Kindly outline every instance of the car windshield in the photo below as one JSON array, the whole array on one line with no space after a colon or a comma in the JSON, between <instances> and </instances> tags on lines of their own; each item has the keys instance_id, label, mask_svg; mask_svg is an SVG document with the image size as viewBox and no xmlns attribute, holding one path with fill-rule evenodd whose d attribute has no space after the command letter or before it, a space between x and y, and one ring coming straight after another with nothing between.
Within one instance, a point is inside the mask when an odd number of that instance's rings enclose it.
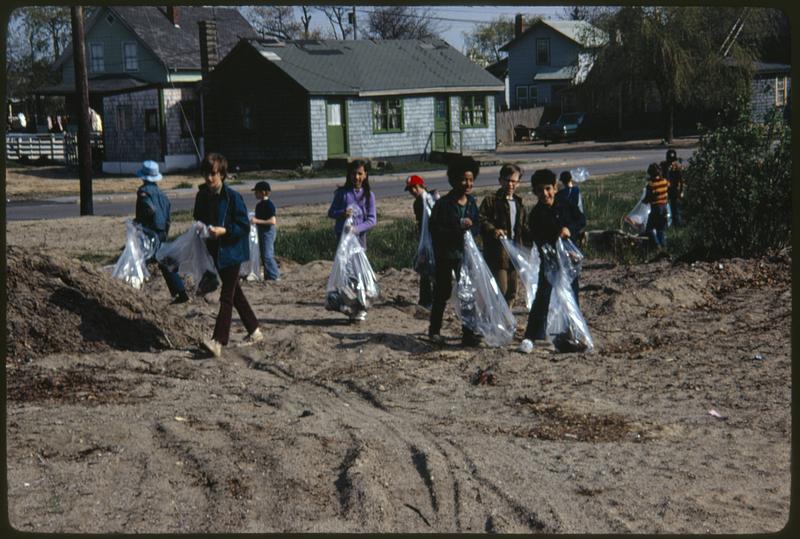
<instances>
[{"instance_id":1,"label":"car windshield","mask_svg":"<svg viewBox=\"0 0 800 539\"><path fill-rule=\"evenodd\" d=\"M562 114L558 119L557 123L562 125L567 124L577 123L579 118L581 115L578 113L573 113L569 114Z\"/></svg>"}]
</instances>

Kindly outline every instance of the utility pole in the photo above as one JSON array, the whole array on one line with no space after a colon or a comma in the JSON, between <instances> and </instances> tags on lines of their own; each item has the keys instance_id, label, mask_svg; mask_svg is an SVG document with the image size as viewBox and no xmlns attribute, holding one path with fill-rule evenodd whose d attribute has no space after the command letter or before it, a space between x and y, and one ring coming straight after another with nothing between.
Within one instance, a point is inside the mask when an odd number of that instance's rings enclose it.
<instances>
[{"instance_id":1,"label":"utility pole","mask_svg":"<svg viewBox=\"0 0 800 539\"><path fill-rule=\"evenodd\" d=\"M71 14L72 34L78 114L78 127L77 148L80 183L80 215L93 215L92 182L92 162L90 136L89 99L85 49L83 18L83 6L71 6Z\"/></svg>"},{"instance_id":2,"label":"utility pole","mask_svg":"<svg viewBox=\"0 0 800 539\"><path fill-rule=\"evenodd\" d=\"M357 40L357 27L356 10L356 6L352 6L352 12L349 14L350 22L352 26L353 30L353 40Z\"/></svg>"}]
</instances>

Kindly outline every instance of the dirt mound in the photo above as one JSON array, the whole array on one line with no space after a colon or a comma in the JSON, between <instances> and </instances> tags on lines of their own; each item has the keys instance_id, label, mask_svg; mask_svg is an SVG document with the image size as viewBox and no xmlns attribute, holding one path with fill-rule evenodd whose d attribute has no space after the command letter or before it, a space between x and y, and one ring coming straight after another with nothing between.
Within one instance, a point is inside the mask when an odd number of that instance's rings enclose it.
<instances>
[{"instance_id":1,"label":"dirt mound","mask_svg":"<svg viewBox=\"0 0 800 539\"><path fill-rule=\"evenodd\" d=\"M27 249L10 246L7 251L7 291L8 297L7 320L7 362L23 362L51 353L90 353L111 350L147 351L186 347L198 343L200 330L182 317L165 311L162 299L154 300L150 294L133 289L91 265L60 256L35 253Z\"/></svg>"}]
</instances>

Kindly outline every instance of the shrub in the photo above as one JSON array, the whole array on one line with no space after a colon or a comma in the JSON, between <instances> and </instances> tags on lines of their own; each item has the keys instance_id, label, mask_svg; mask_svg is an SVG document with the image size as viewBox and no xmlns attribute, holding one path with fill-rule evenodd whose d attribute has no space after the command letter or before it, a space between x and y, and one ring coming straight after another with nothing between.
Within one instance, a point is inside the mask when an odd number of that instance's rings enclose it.
<instances>
[{"instance_id":1,"label":"shrub","mask_svg":"<svg viewBox=\"0 0 800 539\"><path fill-rule=\"evenodd\" d=\"M697 151L690 160L686 172L685 211L687 220L691 226L687 246L692 257L707 259L726 257L751 257L763 255L770 250L790 244L792 214L791 209L792 192L791 179L791 130L778 113L771 114L764 125L751 123L749 107L741 105L731 124L702 133Z\"/></svg>"}]
</instances>

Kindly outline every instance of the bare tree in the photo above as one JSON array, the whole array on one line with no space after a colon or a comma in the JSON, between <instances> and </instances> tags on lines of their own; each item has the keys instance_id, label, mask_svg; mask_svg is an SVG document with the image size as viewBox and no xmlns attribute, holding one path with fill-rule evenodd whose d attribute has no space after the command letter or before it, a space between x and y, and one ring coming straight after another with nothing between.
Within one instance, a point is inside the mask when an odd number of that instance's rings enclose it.
<instances>
[{"instance_id":1,"label":"bare tree","mask_svg":"<svg viewBox=\"0 0 800 539\"><path fill-rule=\"evenodd\" d=\"M243 14L251 23L261 37L272 37L287 41L295 39L300 36L303 31L303 25L295 19L293 6L279 6L259 5L257 6L244 6L240 8Z\"/></svg>"},{"instance_id":2,"label":"bare tree","mask_svg":"<svg viewBox=\"0 0 800 539\"><path fill-rule=\"evenodd\" d=\"M437 37L443 31L439 22L432 18L431 8L422 8L404 5L384 6L374 8L369 14L367 21L367 35L376 39L417 39Z\"/></svg>"},{"instance_id":3,"label":"bare tree","mask_svg":"<svg viewBox=\"0 0 800 539\"><path fill-rule=\"evenodd\" d=\"M306 40L310 38L310 32L309 32L311 17L312 19L311 7L306 5L302 5L301 8L302 12L301 17L301 23L303 27L303 36Z\"/></svg>"},{"instance_id":4,"label":"bare tree","mask_svg":"<svg viewBox=\"0 0 800 539\"><path fill-rule=\"evenodd\" d=\"M331 26L333 37L334 39L345 40L352 32L352 28L348 20L348 16L349 8L344 6L334 6L320 5L322 6L314 6L326 16Z\"/></svg>"}]
</instances>

